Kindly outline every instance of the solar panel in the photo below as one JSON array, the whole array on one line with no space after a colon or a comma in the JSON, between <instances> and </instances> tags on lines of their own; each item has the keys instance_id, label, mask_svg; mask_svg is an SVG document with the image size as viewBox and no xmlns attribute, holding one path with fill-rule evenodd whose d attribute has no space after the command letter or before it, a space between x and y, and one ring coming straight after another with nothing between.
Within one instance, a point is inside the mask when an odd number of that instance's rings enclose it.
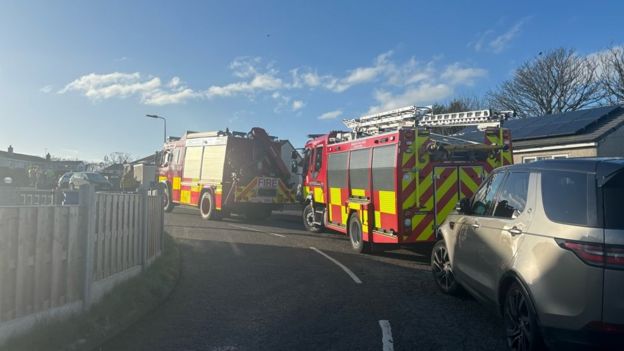
<instances>
[{"instance_id":1,"label":"solar panel","mask_svg":"<svg viewBox=\"0 0 624 351\"><path fill-rule=\"evenodd\" d=\"M620 107L618 106L607 106L602 107L543 116L509 120L505 122L503 126L511 130L513 140L523 140L576 134L590 127L604 117ZM483 141L483 132L479 132L475 127L468 127L461 132L459 136L468 140Z\"/></svg>"},{"instance_id":2,"label":"solar panel","mask_svg":"<svg viewBox=\"0 0 624 351\"><path fill-rule=\"evenodd\" d=\"M507 121L503 126L510 129L514 140L530 139L557 136L572 135L577 134L619 107L617 106L604 107L543 116L512 120Z\"/></svg>"}]
</instances>

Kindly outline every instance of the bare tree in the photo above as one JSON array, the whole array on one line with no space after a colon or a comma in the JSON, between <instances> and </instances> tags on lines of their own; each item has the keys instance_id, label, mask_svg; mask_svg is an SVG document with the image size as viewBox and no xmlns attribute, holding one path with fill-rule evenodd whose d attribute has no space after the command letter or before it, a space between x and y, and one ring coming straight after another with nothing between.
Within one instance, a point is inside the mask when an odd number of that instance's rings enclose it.
<instances>
[{"instance_id":1,"label":"bare tree","mask_svg":"<svg viewBox=\"0 0 624 351\"><path fill-rule=\"evenodd\" d=\"M515 72L513 78L502 83L498 89L488 94L492 107L502 110L514 110L520 117L535 116L578 110L599 103L604 97L604 92L598 78L596 61L583 56L577 55L575 51L571 49L559 48L524 63Z\"/></svg>"},{"instance_id":2,"label":"bare tree","mask_svg":"<svg viewBox=\"0 0 624 351\"><path fill-rule=\"evenodd\" d=\"M606 52L599 56L600 72L600 80L607 95L606 96L607 100L612 103L622 103L624 100L624 49L621 47L613 47L607 50Z\"/></svg>"},{"instance_id":3,"label":"bare tree","mask_svg":"<svg viewBox=\"0 0 624 351\"><path fill-rule=\"evenodd\" d=\"M445 104L435 103L432 108L432 112L435 114L450 113L483 109L486 104L480 99L476 97L457 97L459 98L454 98ZM441 127L435 129L435 133L443 135L450 135L455 134L466 127Z\"/></svg>"},{"instance_id":4,"label":"bare tree","mask_svg":"<svg viewBox=\"0 0 624 351\"><path fill-rule=\"evenodd\" d=\"M132 156L128 153L122 152L112 152L106 155L105 155L103 159L103 163L107 166L115 164L124 164L132 160Z\"/></svg>"}]
</instances>

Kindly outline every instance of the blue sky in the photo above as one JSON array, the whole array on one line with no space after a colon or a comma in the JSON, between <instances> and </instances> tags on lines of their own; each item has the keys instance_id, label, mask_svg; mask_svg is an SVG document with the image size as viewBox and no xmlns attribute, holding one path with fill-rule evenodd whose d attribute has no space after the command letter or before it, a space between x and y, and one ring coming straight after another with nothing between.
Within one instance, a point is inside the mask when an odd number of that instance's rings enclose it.
<instances>
[{"instance_id":1,"label":"blue sky","mask_svg":"<svg viewBox=\"0 0 624 351\"><path fill-rule=\"evenodd\" d=\"M13 145L16 152L43 155L46 149L54 156L98 161L109 152L124 151L140 158L162 147L162 122L142 117L148 112L168 117L168 135L181 135L187 130L232 129L246 131L255 126L264 127L270 134L289 139L301 147L308 133L320 133L343 127L340 119L409 104L423 105L445 101L456 96L480 96L510 76L516 66L544 51L561 46L574 48L584 55L598 52L611 45L621 45L624 34L620 21L624 3L617 1L493 1L489 2L415 1L198 1L194 2L134 1L1 1L0 5L0 149Z\"/></svg>"}]
</instances>

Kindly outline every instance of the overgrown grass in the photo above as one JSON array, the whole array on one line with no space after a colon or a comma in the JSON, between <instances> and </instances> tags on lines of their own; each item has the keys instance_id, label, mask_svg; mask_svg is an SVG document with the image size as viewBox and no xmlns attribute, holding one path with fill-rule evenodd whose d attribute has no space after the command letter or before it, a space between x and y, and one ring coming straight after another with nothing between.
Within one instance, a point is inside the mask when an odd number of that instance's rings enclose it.
<instances>
[{"instance_id":1,"label":"overgrown grass","mask_svg":"<svg viewBox=\"0 0 624 351\"><path fill-rule=\"evenodd\" d=\"M170 236L165 235L165 252L143 273L117 286L88 312L76 315L61 321L50 320L39 324L28 334L19 336L9 340L0 350L7 351L31 351L68 350L75 351L92 350L114 335L125 329L147 313L161 304L169 295L174 288L178 280L180 272L180 255L178 247Z\"/></svg>"}]
</instances>

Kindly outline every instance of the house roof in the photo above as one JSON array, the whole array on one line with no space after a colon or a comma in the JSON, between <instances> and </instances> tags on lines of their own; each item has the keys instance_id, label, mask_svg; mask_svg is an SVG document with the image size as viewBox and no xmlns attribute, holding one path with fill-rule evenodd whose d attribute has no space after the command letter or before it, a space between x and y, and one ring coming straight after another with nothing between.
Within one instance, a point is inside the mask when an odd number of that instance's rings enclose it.
<instances>
[{"instance_id":1,"label":"house roof","mask_svg":"<svg viewBox=\"0 0 624 351\"><path fill-rule=\"evenodd\" d=\"M156 153L153 153L148 156L130 162L130 164L134 165L137 164L155 164L156 162Z\"/></svg>"},{"instance_id":2,"label":"house roof","mask_svg":"<svg viewBox=\"0 0 624 351\"><path fill-rule=\"evenodd\" d=\"M14 152L10 153L6 151L0 151L0 157L5 158L24 161L33 162L47 162L44 158L36 156L23 154L16 153Z\"/></svg>"},{"instance_id":3,"label":"house roof","mask_svg":"<svg viewBox=\"0 0 624 351\"><path fill-rule=\"evenodd\" d=\"M560 145L575 143L595 142L624 124L624 107L617 105L613 105L563 113L509 120L504 123L504 127L510 129L512 137L514 148ZM464 139L480 142L484 140L483 132L478 131L475 127L465 128L458 136Z\"/></svg>"}]
</instances>

